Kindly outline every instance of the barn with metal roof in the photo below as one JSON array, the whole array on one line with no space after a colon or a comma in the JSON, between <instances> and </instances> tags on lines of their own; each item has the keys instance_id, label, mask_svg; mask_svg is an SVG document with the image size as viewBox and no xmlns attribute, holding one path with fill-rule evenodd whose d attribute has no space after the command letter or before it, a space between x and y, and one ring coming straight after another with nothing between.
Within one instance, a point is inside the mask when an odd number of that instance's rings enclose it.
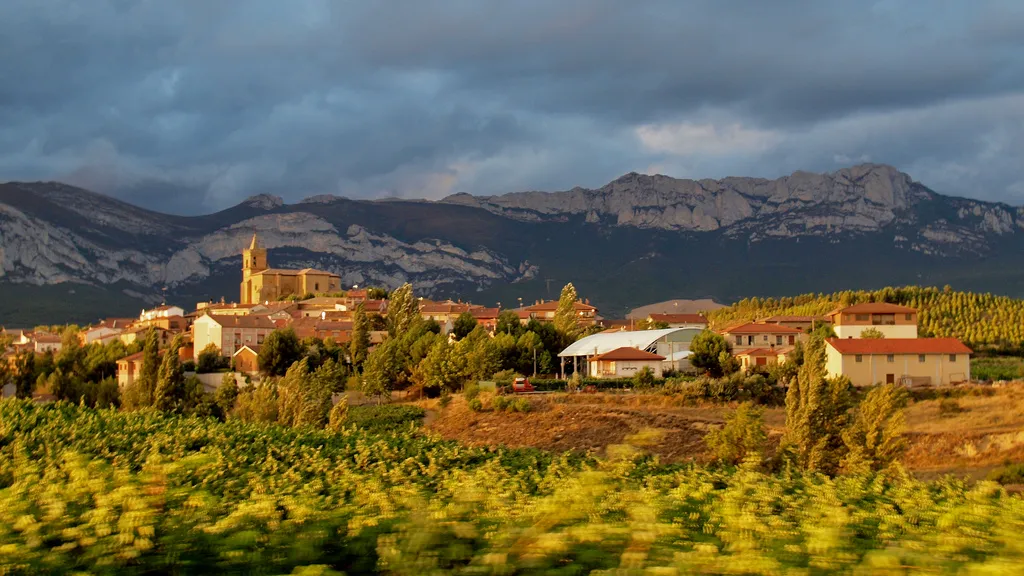
<instances>
[{"instance_id":1,"label":"barn with metal roof","mask_svg":"<svg viewBox=\"0 0 1024 576\"><path fill-rule=\"evenodd\" d=\"M585 369L588 359L620 348L627 347L654 353L677 362L683 360L688 354L690 343L702 330L693 328L671 328L665 329L600 333L585 337L571 344L558 355L562 360L563 374L567 362L578 369Z\"/></svg>"}]
</instances>

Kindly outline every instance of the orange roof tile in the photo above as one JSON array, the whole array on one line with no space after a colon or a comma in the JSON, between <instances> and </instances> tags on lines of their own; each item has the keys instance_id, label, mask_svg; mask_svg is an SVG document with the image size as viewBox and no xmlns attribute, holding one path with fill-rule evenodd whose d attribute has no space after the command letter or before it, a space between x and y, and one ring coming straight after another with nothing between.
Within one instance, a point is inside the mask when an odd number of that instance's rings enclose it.
<instances>
[{"instance_id":1,"label":"orange roof tile","mask_svg":"<svg viewBox=\"0 0 1024 576\"><path fill-rule=\"evenodd\" d=\"M843 308L839 308L827 314L831 316L842 313L845 314L853 314L857 313L864 314L869 314L874 313L879 314L902 313L916 313L918 309L899 305L882 302L874 302L870 303L862 303L853 305Z\"/></svg>"},{"instance_id":2,"label":"orange roof tile","mask_svg":"<svg viewBox=\"0 0 1024 576\"><path fill-rule=\"evenodd\" d=\"M753 323L747 323L722 330L721 332L725 334L802 334L803 332L795 328L775 324Z\"/></svg>"},{"instance_id":3,"label":"orange roof tile","mask_svg":"<svg viewBox=\"0 0 1024 576\"><path fill-rule=\"evenodd\" d=\"M901 354L971 354L972 350L957 339L953 338L910 338L892 339L888 338L874 339L833 338L825 341L831 346L842 354L880 355Z\"/></svg>"},{"instance_id":4,"label":"orange roof tile","mask_svg":"<svg viewBox=\"0 0 1024 576\"><path fill-rule=\"evenodd\" d=\"M630 347L621 347L616 349L594 357L591 361L660 361L665 360L665 357L660 355Z\"/></svg>"}]
</instances>

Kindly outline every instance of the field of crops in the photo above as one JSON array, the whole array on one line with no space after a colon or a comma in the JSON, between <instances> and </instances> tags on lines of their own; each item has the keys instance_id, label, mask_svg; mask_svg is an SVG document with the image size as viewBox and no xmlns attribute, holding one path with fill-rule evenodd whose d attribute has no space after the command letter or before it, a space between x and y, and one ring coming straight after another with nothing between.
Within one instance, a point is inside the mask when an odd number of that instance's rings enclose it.
<instances>
[{"instance_id":1,"label":"field of crops","mask_svg":"<svg viewBox=\"0 0 1024 576\"><path fill-rule=\"evenodd\" d=\"M474 449L421 434L413 422L382 414L388 426L367 426L368 416L339 433L169 416L152 412L128 413L0 400L0 573L265 573L518 574L639 573L662 574L903 574L909 566L933 574L1020 574L1024 568L1024 501L993 484L925 483L899 476L829 478L798 473L766 475L752 469L728 470L659 466L624 447L618 457L598 461L527 451Z\"/></svg>"}]
</instances>

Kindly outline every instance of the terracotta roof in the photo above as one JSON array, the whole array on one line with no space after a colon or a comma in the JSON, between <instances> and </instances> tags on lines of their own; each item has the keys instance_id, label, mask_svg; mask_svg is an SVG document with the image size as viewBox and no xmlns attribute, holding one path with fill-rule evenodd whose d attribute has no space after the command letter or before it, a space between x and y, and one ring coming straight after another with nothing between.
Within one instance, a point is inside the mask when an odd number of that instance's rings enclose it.
<instances>
[{"instance_id":1,"label":"terracotta roof","mask_svg":"<svg viewBox=\"0 0 1024 576\"><path fill-rule=\"evenodd\" d=\"M353 322L349 321L340 321L318 320L315 326L316 330L321 331L336 331L352 330Z\"/></svg>"},{"instance_id":2,"label":"terracotta roof","mask_svg":"<svg viewBox=\"0 0 1024 576\"><path fill-rule=\"evenodd\" d=\"M665 322L671 324L676 323L707 324L706 318L699 314L650 314L649 317L652 321L661 322Z\"/></svg>"},{"instance_id":3,"label":"terracotta roof","mask_svg":"<svg viewBox=\"0 0 1024 576\"><path fill-rule=\"evenodd\" d=\"M58 335L45 333L38 333L33 336L33 340L40 343L58 343L62 342L62 337Z\"/></svg>"},{"instance_id":4,"label":"terracotta roof","mask_svg":"<svg viewBox=\"0 0 1024 576\"><path fill-rule=\"evenodd\" d=\"M847 307L834 310L827 315L831 316L842 313L847 314L851 314L858 313L862 314L881 313L885 314L892 313L916 313L918 309L899 305L881 302L865 303L852 305Z\"/></svg>"},{"instance_id":5,"label":"terracotta roof","mask_svg":"<svg viewBox=\"0 0 1024 576\"><path fill-rule=\"evenodd\" d=\"M775 356L788 354L794 350L794 347L786 346L787 347L765 348L759 348L740 351L735 353L736 356Z\"/></svg>"},{"instance_id":6,"label":"terracotta roof","mask_svg":"<svg viewBox=\"0 0 1024 576\"><path fill-rule=\"evenodd\" d=\"M469 311L475 319L496 319L500 313L500 310L497 308L486 308L482 307L480 308L474 308Z\"/></svg>"},{"instance_id":7,"label":"terracotta roof","mask_svg":"<svg viewBox=\"0 0 1024 576\"><path fill-rule=\"evenodd\" d=\"M264 315L247 315L243 316L208 314L207 316L223 327L228 328L267 328L272 329L276 327L274 322Z\"/></svg>"},{"instance_id":8,"label":"terracotta roof","mask_svg":"<svg viewBox=\"0 0 1024 576\"><path fill-rule=\"evenodd\" d=\"M899 354L971 354L972 350L957 339L953 338L910 338L892 339L888 338L876 339L850 338L842 339L835 338L825 341L842 354L880 355Z\"/></svg>"},{"instance_id":9,"label":"terracotta roof","mask_svg":"<svg viewBox=\"0 0 1024 576\"><path fill-rule=\"evenodd\" d=\"M271 275L294 276L305 274L310 274L325 275L340 278L340 275L329 272L308 268L300 270L294 270L269 268L258 272L254 272L252 275L260 275L264 274Z\"/></svg>"},{"instance_id":10,"label":"terracotta roof","mask_svg":"<svg viewBox=\"0 0 1024 576\"><path fill-rule=\"evenodd\" d=\"M765 318L759 321L768 323L779 322L805 322L828 321L827 316L814 316L806 315L808 316L794 315L777 315Z\"/></svg>"},{"instance_id":11,"label":"terracotta roof","mask_svg":"<svg viewBox=\"0 0 1024 576\"><path fill-rule=\"evenodd\" d=\"M251 351L258 356L260 349L260 345L244 345L238 349L232 356L236 356L244 350L247 349Z\"/></svg>"},{"instance_id":12,"label":"terracotta roof","mask_svg":"<svg viewBox=\"0 0 1024 576\"><path fill-rule=\"evenodd\" d=\"M728 328L721 331L721 333L728 334L802 334L802 331L794 328L775 324L753 323L747 323Z\"/></svg>"},{"instance_id":13,"label":"terracotta roof","mask_svg":"<svg viewBox=\"0 0 1024 576\"><path fill-rule=\"evenodd\" d=\"M250 309L260 304L251 304L229 303L218 303L216 304L210 304L203 308L203 310L235 309Z\"/></svg>"},{"instance_id":14,"label":"terracotta roof","mask_svg":"<svg viewBox=\"0 0 1024 576\"><path fill-rule=\"evenodd\" d=\"M106 326L112 328L125 328L129 326L137 320L133 318L106 318L95 327Z\"/></svg>"},{"instance_id":15,"label":"terracotta roof","mask_svg":"<svg viewBox=\"0 0 1024 576\"><path fill-rule=\"evenodd\" d=\"M459 314L470 311L477 308L482 308L481 306L464 303L428 303L420 306L421 313L432 314Z\"/></svg>"},{"instance_id":16,"label":"terracotta roof","mask_svg":"<svg viewBox=\"0 0 1024 576\"><path fill-rule=\"evenodd\" d=\"M630 347L621 347L597 356L591 359L593 361L660 361L665 360L665 357L660 355Z\"/></svg>"},{"instance_id":17,"label":"terracotta roof","mask_svg":"<svg viewBox=\"0 0 1024 576\"><path fill-rule=\"evenodd\" d=\"M559 300L552 300L524 307L525 310L538 312L541 311L552 311L557 310L559 304ZM573 305L575 310L596 310L595 307L585 303L577 301Z\"/></svg>"},{"instance_id":18,"label":"terracotta roof","mask_svg":"<svg viewBox=\"0 0 1024 576\"><path fill-rule=\"evenodd\" d=\"M167 332L168 330L162 327L153 325L140 325L124 330L121 334L128 334L145 332L151 329L159 331Z\"/></svg>"}]
</instances>

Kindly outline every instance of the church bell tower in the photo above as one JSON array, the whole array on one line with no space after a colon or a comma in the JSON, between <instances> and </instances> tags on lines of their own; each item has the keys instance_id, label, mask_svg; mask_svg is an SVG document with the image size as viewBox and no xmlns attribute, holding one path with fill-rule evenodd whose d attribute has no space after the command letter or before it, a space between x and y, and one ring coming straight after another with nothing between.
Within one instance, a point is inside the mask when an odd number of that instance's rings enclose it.
<instances>
[{"instance_id":1,"label":"church bell tower","mask_svg":"<svg viewBox=\"0 0 1024 576\"><path fill-rule=\"evenodd\" d=\"M241 286L240 304L250 304L257 303L253 299L252 275L263 271L267 269L267 250L259 245L257 234L254 231L249 247L243 250L242 256L243 260L242 267L243 276Z\"/></svg>"}]
</instances>

